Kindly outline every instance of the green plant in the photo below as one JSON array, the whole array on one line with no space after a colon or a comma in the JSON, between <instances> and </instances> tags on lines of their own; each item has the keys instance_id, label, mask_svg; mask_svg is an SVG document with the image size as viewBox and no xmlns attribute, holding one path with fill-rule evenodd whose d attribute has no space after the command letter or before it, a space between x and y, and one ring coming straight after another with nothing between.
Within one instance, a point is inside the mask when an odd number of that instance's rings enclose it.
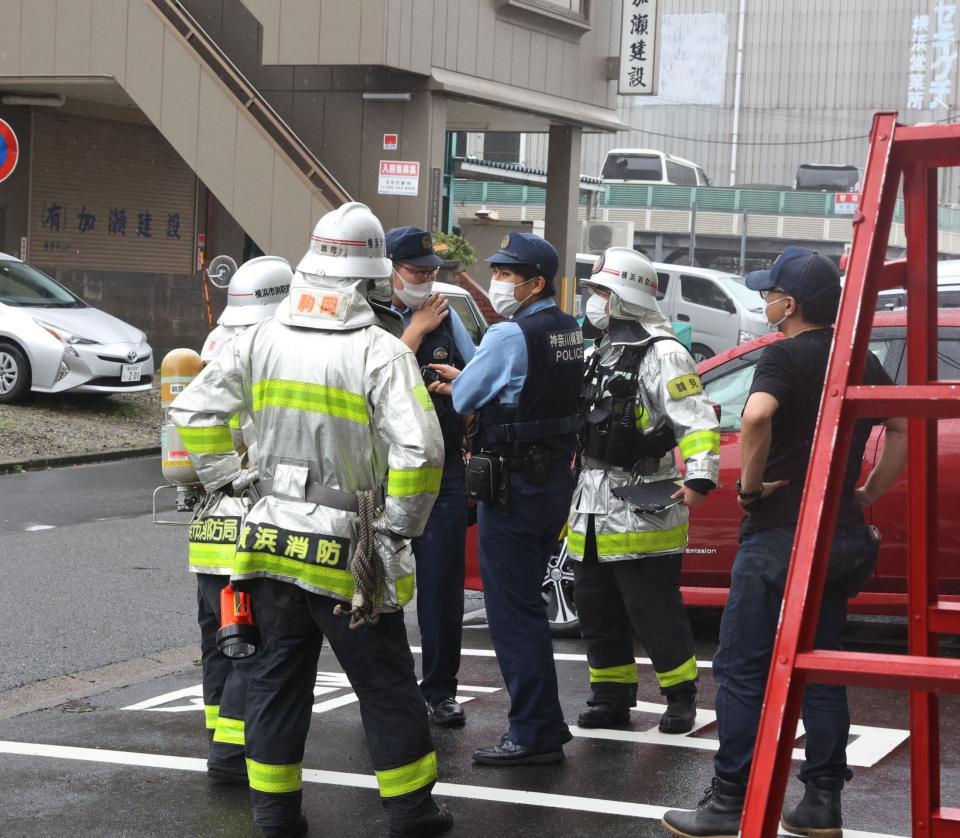
<instances>
[{"instance_id":1,"label":"green plant","mask_svg":"<svg viewBox=\"0 0 960 838\"><path fill-rule=\"evenodd\" d=\"M476 252L472 245L462 236L452 233L437 232L433 233L434 249L442 259L459 262L462 267L466 267L475 263L476 259Z\"/></svg>"}]
</instances>

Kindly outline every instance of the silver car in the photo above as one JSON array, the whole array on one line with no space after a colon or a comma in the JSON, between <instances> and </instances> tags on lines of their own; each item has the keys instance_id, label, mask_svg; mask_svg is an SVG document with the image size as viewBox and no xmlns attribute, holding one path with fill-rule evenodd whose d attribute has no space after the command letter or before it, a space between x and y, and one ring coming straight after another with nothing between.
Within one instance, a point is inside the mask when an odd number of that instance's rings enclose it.
<instances>
[{"instance_id":1,"label":"silver car","mask_svg":"<svg viewBox=\"0 0 960 838\"><path fill-rule=\"evenodd\" d=\"M21 400L28 392L55 393L67 391L106 394L150 390L154 370L152 350L143 332L116 318L91 306L56 281L12 256L0 253L0 404Z\"/></svg>"}]
</instances>

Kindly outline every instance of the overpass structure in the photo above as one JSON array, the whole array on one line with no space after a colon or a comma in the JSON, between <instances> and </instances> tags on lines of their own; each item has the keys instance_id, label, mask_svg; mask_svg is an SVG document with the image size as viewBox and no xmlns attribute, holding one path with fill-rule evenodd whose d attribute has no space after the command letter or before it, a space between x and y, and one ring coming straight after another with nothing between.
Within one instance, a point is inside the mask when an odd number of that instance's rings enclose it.
<instances>
[{"instance_id":1,"label":"overpass structure","mask_svg":"<svg viewBox=\"0 0 960 838\"><path fill-rule=\"evenodd\" d=\"M607 184L582 191L577 215L583 224L581 250L598 250L609 244L631 244L657 261L686 262L692 253L697 264L727 269L741 267L740 262L765 261L791 243L803 243L837 259L852 240L854 214L838 214L834 193L764 190L732 188L618 184ZM494 213L502 219L536 223L545 216L545 190L535 185L457 178L452 200L459 217ZM960 256L960 210L943 207L937 213L937 249L941 255ZM905 246L903 201L898 202L887 246L892 257L901 255Z\"/></svg>"}]
</instances>

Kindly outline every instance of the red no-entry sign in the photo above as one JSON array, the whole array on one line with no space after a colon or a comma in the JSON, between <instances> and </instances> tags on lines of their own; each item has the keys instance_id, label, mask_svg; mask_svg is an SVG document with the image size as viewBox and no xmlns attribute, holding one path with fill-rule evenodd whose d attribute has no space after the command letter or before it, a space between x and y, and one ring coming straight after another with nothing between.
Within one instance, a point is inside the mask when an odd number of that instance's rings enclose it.
<instances>
[{"instance_id":1,"label":"red no-entry sign","mask_svg":"<svg viewBox=\"0 0 960 838\"><path fill-rule=\"evenodd\" d=\"M19 154L19 147L17 137L11 126L5 121L0 118L0 183L9 177L15 169Z\"/></svg>"}]
</instances>

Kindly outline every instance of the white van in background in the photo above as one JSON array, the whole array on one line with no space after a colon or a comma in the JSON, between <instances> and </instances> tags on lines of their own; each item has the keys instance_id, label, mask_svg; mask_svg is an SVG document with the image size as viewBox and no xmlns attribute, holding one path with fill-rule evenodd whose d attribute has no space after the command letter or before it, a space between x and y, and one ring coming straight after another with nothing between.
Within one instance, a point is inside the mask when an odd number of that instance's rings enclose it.
<instances>
[{"instance_id":1,"label":"white van in background","mask_svg":"<svg viewBox=\"0 0 960 838\"><path fill-rule=\"evenodd\" d=\"M944 260L937 263L937 301L938 308L953 308L960 307L960 260ZM877 311L890 311L904 309L907 304L907 291L901 288L879 291L876 308Z\"/></svg>"},{"instance_id":2,"label":"white van in background","mask_svg":"<svg viewBox=\"0 0 960 838\"><path fill-rule=\"evenodd\" d=\"M652 149L615 149L608 152L600 176L604 183L655 184L686 186L709 186L709 180L701 167L694 162Z\"/></svg>"},{"instance_id":3,"label":"white van in background","mask_svg":"<svg viewBox=\"0 0 960 838\"><path fill-rule=\"evenodd\" d=\"M721 271L664 263L653 263L659 282L658 298L662 310L670 320L689 323L691 327L691 350L695 360L699 362L729 349L737 345L767 334L771 329L765 317L763 300L758 293L747 288L741 276ZM577 279L588 279L597 255L577 254Z\"/></svg>"}]
</instances>

